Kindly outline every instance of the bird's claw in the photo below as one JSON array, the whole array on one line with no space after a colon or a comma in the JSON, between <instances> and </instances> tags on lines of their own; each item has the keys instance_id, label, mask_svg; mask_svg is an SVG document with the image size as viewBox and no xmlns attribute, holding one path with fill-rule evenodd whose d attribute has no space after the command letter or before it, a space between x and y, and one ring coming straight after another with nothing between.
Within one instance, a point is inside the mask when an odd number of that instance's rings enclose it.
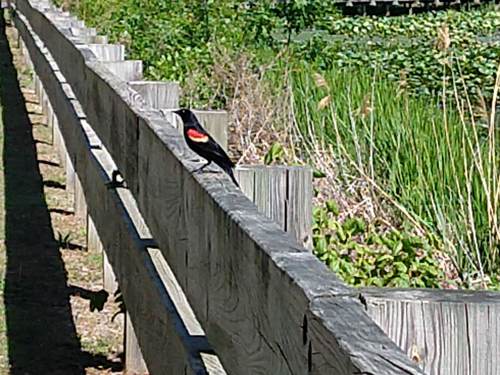
<instances>
[{"instance_id":1,"label":"bird's claw","mask_svg":"<svg viewBox=\"0 0 500 375\"><path fill-rule=\"evenodd\" d=\"M212 163L210 162L207 163L200 167L192 171L192 173L196 173L200 172Z\"/></svg>"}]
</instances>

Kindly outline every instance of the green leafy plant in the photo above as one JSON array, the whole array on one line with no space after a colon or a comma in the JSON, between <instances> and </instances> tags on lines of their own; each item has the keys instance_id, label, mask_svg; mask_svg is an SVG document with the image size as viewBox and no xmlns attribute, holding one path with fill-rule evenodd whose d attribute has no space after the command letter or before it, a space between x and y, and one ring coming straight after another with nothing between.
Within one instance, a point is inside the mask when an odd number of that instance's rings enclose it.
<instances>
[{"instance_id":1,"label":"green leafy plant","mask_svg":"<svg viewBox=\"0 0 500 375\"><path fill-rule=\"evenodd\" d=\"M495 122L489 117L478 120L473 106L460 100L469 94L456 82L449 82L455 93L452 98L446 96L432 99L409 95L406 90L369 69L356 67L328 72L322 76L319 84L313 66L303 63L292 75L294 98L294 120L305 142L313 150L318 143L326 144L331 158L336 160L334 174L360 180L383 199L391 201L393 226L400 229L404 223L410 224L420 232L439 236L462 279L484 279L487 274L494 275L499 271L500 230L497 219L500 214L498 175L500 139ZM333 97L323 110L317 110L317 104L323 100L327 91Z\"/></svg>"},{"instance_id":2,"label":"green leafy plant","mask_svg":"<svg viewBox=\"0 0 500 375\"><path fill-rule=\"evenodd\" d=\"M270 148L266 154L264 158L264 162L266 165L270 165L281 160L284 154L284 150L283 146L279 143L274 143Z\"/></svg>"},{"instance_id":3,"label":"green leafy plant","mask_svg":"<svg viewBox=\"0 0 500 375\"><path fill-rule=\"evenodd\" d=\"M220 51L229 51L230 56L248 55L249 70L257 72L278 97L283 95L283 87L291 94L292 109L283 118L291 118L301 137L294 151L301 152L312 144L322 144L336 165L329 171L324 160L316 165L315 177L325 178L317 181L324 187L337 171L343 180L361 178L378 194L398 208L389 214L402 242L414 232L401 229L410 222L429 238L436 235L464 280L496 274L500 268L498 182L498 133L489 120L494 94L496 70L500 53L500 14L494 6L482 6L469 11L452 10L397 17L342 17L328 0L249 1L221 0L216 3L212 0L168 2L161 0L71 0L65 2L89 25L110 36L110 41L125 43L129 59L143 59L146 78L157 80L178 80L183 87L182 105L210 108L224 108L236 85L213 81ZM264 158L266 164L280 162L286 151L274 144ZM361 253L393 249L363 242ZM343 268L350 257L341 254L336 258ZM318 86L314 78L315 72L324 76L324 84ZM344 232L356 224L338 221ZM369 237L358 233L353 238ZM387 255L372 253L375 258ZM366 231L377 231L368 225ZM341 241L335 233L334 240Z\"/></svg>"},{"instance_id":4,"label":"green leafy plant","mask_svg":"<svg viewBox=\"0 0 500 375\"><path fill-rule=\"evenodd\" d=\"M339 208L335 201L329 200L323 206L314 208L313 240L314 244L314 253L345 281L353 286L426 287L438 287L445 281L444 272L440 269L438 261L433 258L434 252L433 247L436 243L431 244L431 240L395 230L388 231L366 223L364 219L357 217L348 218L342 221L338 220Z\"/></svg>"}]
</instances>

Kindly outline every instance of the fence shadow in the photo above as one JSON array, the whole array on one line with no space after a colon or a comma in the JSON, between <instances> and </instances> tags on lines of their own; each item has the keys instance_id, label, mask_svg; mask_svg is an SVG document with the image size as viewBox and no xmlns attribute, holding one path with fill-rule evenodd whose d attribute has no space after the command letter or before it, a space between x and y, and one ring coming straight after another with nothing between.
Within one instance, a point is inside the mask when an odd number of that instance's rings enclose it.
<instances>
[{"instance_id":1,"label":"fence shadow","mask_svg":"<svg viewBox=\"0 0 500 375\"><path fill-rule=\"evenodd\" d=\"M116 364L102 356L98 356L82 351L72 317L69 298L73 290L67 286L67 277L62 259L53 235L49 213L43 192L43 182L38 167L35 143L32 134L30 122L13 63L12 55L7 42L5 21L0 14L0 106L2 110L3 132L3 161L5 185L5 241L7 262L5 276L5 302L9 360L11 375L40 374L84 374L86 367L112 368L117 371Z\"/></svg>"}]
</instances>

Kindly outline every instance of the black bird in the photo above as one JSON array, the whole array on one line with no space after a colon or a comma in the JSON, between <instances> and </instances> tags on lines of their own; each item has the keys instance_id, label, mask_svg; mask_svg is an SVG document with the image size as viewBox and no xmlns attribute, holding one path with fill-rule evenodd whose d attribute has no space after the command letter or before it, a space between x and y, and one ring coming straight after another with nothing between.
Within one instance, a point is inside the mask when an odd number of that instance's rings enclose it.
<instances>
[{"instance_id":1,"label":"black bird","mask_svg":"<svg viewBox=\"0 0 500 375\"><path fill-rule=\"evenodd\" d=\"M195 171L199 171L203 169L213 162L225 171L231 178L234 183L239 187L233 173L234 164L222 148L208 133L202 126L192 111L188 109L180 109L173 112L181 117L184 125L183 133L188 146L196 153L207 160L207 163Z\"/></svg>"}]
</instances>

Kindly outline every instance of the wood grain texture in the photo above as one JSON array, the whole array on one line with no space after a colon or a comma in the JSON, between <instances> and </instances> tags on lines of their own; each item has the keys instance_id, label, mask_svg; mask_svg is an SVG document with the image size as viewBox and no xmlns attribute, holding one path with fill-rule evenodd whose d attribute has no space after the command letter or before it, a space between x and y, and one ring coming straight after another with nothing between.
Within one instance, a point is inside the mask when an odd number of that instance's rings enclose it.
<instances>
[{"instance_id":1,"label":"wood grain texture","mask_svg":"<svg viewBox=\"0 0 500 375\"><path fill-rule=\"evenodd\" d=\"M189 367L194 373L207 372L200 353L207 351L206 342L190 335L183 324L133 223L120 189L108 190L103 185L112 170L104 164L108 150L119 169L128 171L127 146L144 151L137 155L136 173L127 173L126 178L139 186L130 190L164 257L171 267L225 368L229 373L248 374L269 373L270 368L276 374L307 373L309 368L322 368L318 373L333 374L339 364L364 372L392 373L395 365L406 373L420 372L381 332L358 305L345 296L356 293L345 286L310 254L274 223L257 212L256 208L234 186L224 174L211 172L192 175L191 168L198 166L176 132L147 111L134 108L126 88L85 55L84 48L65 52L55 43L64 44L64 36L25 0L19 0L23 12L33 22L33 29L41 35L71 85L87 116L87 120L103 143L102 149L90 149L87 137L81 136L81 123L78 131L62 128L63 136L72 135L67 145L69 152L77 156L75 167L85 191L89 210L123 292L138 339L150 371L155 374L182 373ZM135 127L119 114L127 111L136 115ZM114 127L112 137L104 131L101 123L110 120ZM169 353L169 361L158 361L158 347ZM359 332L344 329L360 321L366 323ZM369 342L384 351L364 351L363 342ZM325 296L334 305L322 310L318 304ZM315 324L311 335L304 330L309 319ZM343 307L354 312L338 319ZM326 341L340 345L329 347L317 344ZM124 141L129 127L135 135ZM102 100L94 99L109 87ZM50 96L52 87L43 83ZM70 68L66 65L73 60L76 64ZM50 83L50 78L39 76Z\"/></svg>"},{"instance_id":2,"label":"wood grain texture","mask_svg":"<svg viewBox=\"0 0 500 375\"><path fill-rule=\"evenodd\" d=\"M141 60L128 60L124 61L116 61L104 62L103 65L107 68L114 74L122 80L127 82L130 81L134 81L142 79L143 75L143 64Z\"/></svg>"},{"instance_id":3,"label":"wood grain texture","mask_svg":"<svg viewBox=\"0 0 500 375\"><path fill-rule=\"evenodd\" d=\"M445 375L462 374L467 375L478 374L491 375L500 374L500 293L439 290L397 289L366 289L362 294L369 315L384 331L397 344L411 357L420 363L427 374L440 374Z\"/></svg>"},{"instance_id":4,"label":"wood grain texture","mask_svg":"<svg viewBox=\"0 0 500 375\"><path fill-rule=\"evenodd\" d=\"M87 120L92 126L97 135L112 154L120 172L126 180L128 185L133 191L137 191L137 161L138 145L137 141L138 133L138 114L127 104L137 101L135 94L126 84L98 63L93 63L87 74L87 82L93 90L86 90L85 98L82 103L86 103ZM108 80L119 87L126 98L116 94ZM104 75L107 79L100 78L99 73Z\"/></svg>"},{"instance_id":5,"label":"wood grain texture","mask_svg":"<svg viewBox=\"0 0 500 375\"><path fill-rule=\"evenodd\" d=\"M313 197L312 168L308 167L301 167L295 166L287 168L288 175L287 182L287 201L286 214L287 222L286 231L290 233L305 247L311 251L313 247L312 240L312 205Z\"/></svg>"},{"instance_id":6,"label":"wood grain texture","mask_svg":"<svg viewBox=\"0 0 500 375\"><path fill-rule=\"evenodd\" d=\"M89 216L87 222L87 248L89 252L96 253L100 253L103 251L102 244L93 220L92 220L91 216Z\"/></svg>"},{"instance_id":7,"label":"wood grain texture","mask_svg":"<svg viewBox=\"0 0 500 375\"><path fill-rule=\"evenodd\" d=\"M86 227L87 211L87 206L84 191L80 180L78 174L75 174L74 205L74 210L75 216L79 218L83 221Z\"/></svg>"},{"instance_id":8,"label":"wood grain texture","mask_svg":"<svg viewBox=\"0 0 500 375\"><path fill-rule=\"evenodd\" d=\"M208 133L220 144L223 149L227 151L228 140L228 136L227 131L229 124L229 115L227 111L213 111L197 110L193 110L196 116ZM182 132L182 126L179 122L179 128Z\"/></svg>"},{"instance_id":9,"label":"wood grain texture","mask_svg":"<svg viewBox=\"0 0 500 375\"><path fill-rule=\"evenodd\" d=\"M108 259L106 251L104 251L103 254L103 289L111 295L112 295L117 291L119 286L113 268Z\"/></svg>"},{"instance_id":10,"label":"wood grain texture","mask_svg":"<svg viewBox=\"0 0 500 375\"><path fill-rule=\"evenodd\" d=\"M59 127L59 123L57 119L57 117L53 123L53 145L58 155L59 156L60 156L62 152L61 151L62 147L61 144L63 140ZM64 163L66 162L66 158L64 161L60 159L60 163L62 167L65 167Z\"/></svg>"},{"instance_id":11,"label":"wood grain texture","mask_svg":"<svg viewBox=\"0 0 500 375\"><path fill-rule=\"evenodd\" d=\"M60 121L56 121L55 124L55 138L54 145L57 152L59 158L59 162L61 167L66 168L66 162L69 156L67 152L65 141L60 129L59 122Z\"/></svg>"},{"instance_id":12,"label":"wood grain texture","mask_svg":"<svg viewBox=\"0 0 500 375\"><path fill-rule=\"evenodd\" d=\"M149 81L131 81L133 82L128 82L129 86L139 94L144 100L146 105L153 109L175 109L179 107L180 87L177 82Z\"/></svg>"},{"instance_id":13,"label":"wood grain texture","mask_svg":"<svg viewBox=\"0 0 500 375\"><path fill-rule=\"evenodd\" d=\"M312 245L311 227L312 223L312 169L308 167L286 166L238 166L235 171L235 176L239 183L242 191L250 200L256 204L259 211L272 220L279 224L282 229L291 234L301 244L310 249Z\"/></svg>"},{"instance_id":14,"label":"wood grain texture","mask_svg":"<svg viewBox=\"0 0 500 375\"><path fill-rule=\"evenodd\" d=\"M125 48L123 45L115 44L104 44L98 43L100 44L88 44L87 46L95 55L99 61L107 62L118 61L123 61L125 58Z\"/></svg>"},{"instance_id":15,"label":"wood grain texture","mask_svg":"<svg viewBox=\"0 0 500 375\"><path fill-rule=\"evenodd\" d=\"M66 182L65 185L66 192L70 201L74 204L75 186L75 173L74 168L73 166L74 162L69 155L70 154L66 154L65 169Z\"/></svg>"},{"instance_id":16,"label":"wood grain texture","mask_svg":"<svg viewBox=\"0 0 500 375\"><path fill-rule=\"evenodd\" d=\"M266 373L270 367L276 374L301 373L308 371L308 345L304 346L303 322L311 299L315 296L352 293L344 287L311 255L301 248L274 223L257 213L257 209L230 184L223 184L215 179L225 176L212 173L192 175L185 171L196 166L185 159L182 143L176 141L176 136L171 130L153 122L139 125L139 161L140 181L138 205L162 251L168 261L227 371L244 374ZM353 361L348 353L338 353L348 362ZM398 352L395 345L389 346L395 356ZM175 155L184 155L182 165ZM410 369L413 365L401 355L401 361L407 361ZM382 333L371 324L376 334ZM171 153L165 152L167 144ZM368 325L370 319L364 315ZM287 306L280 309L275 306Z\"/></svg>"},{"instance_id":17,"label":"wood grain texture","mask_svg":"<svg viewBox=\"0 0 500 375\"><path fill-rule=\"evenodd\" d=\"M138 231L144 233L145 229L135 228L135 224L130 215L135 215L130 202L124 205L123 200L130 200L131 194L124 189L108 190L103 183L109 181L110 173L117 168L105 151L95 139L95 133L74 109L73 100L67 97L65 101L56 99L57 112L67 115L73 113L73 120L69 119L62 132L71 136L69 153L77 156L75 167L84 185L90 212L93 216L93 222L100 231L99 235L109 254L111 263L119 276L130 313L135 315L139 332L138 335L152 368L151 374L181 373L206 374L208 366L213 366L214 358L206 340L201 337L189 335L175 312L175 308L166 294L161 279L150 257L146 256ZM49 77L43 76L47 81L49 94L60 95L70 92L61 85L55 85ZM164 351L169 352L169 357L165 361ZM73 127L80 129L69 131ZM171 334L178 331L177 335Z\"/></svg>"},{"instance_id":18,"label":"wood grain texture","mask_svg":"<svg viewBox=\"0 0 500 375\"><path fill-rule=\"evenodd\" d=\"M393 343L378 327L374 327L370 318L364 313L359 300L351 297L330 298L330 297L313 300L310 312L307 316L311 343L310 353L313 359L310 374L394 374L425 374L422 370L417 368L405 358L401 356L399 351L394 349ZM342 352L356 353L355 357L343 357L338 355ZM328 334L327 327L334 328L336 333L335 338Z\"/></svg>"},{"instance_id":19,"label":"wood grain texture","mask_svg":"<svg viewBox=\"0 0 500 375\"><path fill-rule=\"evenodd\" d=\"M113 164L102 150L92 150L95 157L88 166L88 174L101 177L102 181L89 187L91 199L94 204L92 215L110 263L114 270L124 297L130 319L133 323L135 332L151 373L156 374L183 373L191 367L189 363L190 353L195 351L184 346L179 334L171 334L179 330L173 307L165 304L168 299L150 259L146 255L145 248L129 214L120 192L106 189L104 185L113 169ZM106 214L101 208L103 204L106 208ZM96 165L101 171L95 170ZM207 373L202 371L192 373Z\"/></svg>"},{"instance_id":20,"label":"wood grain texture","mask_svg":"<svg viewBox=\"0 0 500 375\"><path fill-rule=\"evenodd\" d=\"M138 93L146 108L155 109L160 110L166 121L174 127L178 127L178 116L173 113L171 110L179 108L180 91L180 85L176 82L146 81L138 81L134 82L127 82L132 90Z\"/></svg>"},{"instance_id":21,"label":"wood grain texture","mask_svg":"<svg viewBox=\"0 0 500 375\"><path fill-rule=\"evenodd\" d=\"M148 375L149 372L143 358L131 320L127 312L125 315L125 369L127 374L136 375Z\"/></svg>"}]
</instances>

